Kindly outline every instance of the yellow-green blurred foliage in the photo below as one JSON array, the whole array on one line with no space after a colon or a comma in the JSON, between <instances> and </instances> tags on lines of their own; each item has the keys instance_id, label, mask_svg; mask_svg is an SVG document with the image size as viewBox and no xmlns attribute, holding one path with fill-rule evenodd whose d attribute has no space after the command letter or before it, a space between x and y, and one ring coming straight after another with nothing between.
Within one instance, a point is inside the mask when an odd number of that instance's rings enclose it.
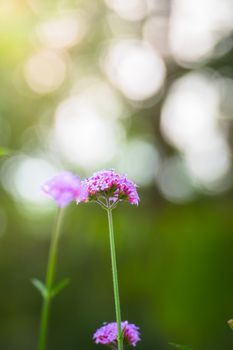
<instances>
[{"instance_id":1,"label":"yellow-green blurred foliage","mask_svg":"<svg viewBox=\"0 0 233 350\"><path fill-rule=\"evenodd\" d=\"M105 167L113 167L138 183L141 202L138 208L123 204L114 212L120 288L123 318L140 326L142 340L138 346L138 350L169 349L168 341L186 344L196 350L214 350L231 349L233 342L233 335L226 321L233 317L233 207L232 184L233 48L233 4L231 0L105 0L1 0L0 5L0 146L2 156L0 160L0 348L5 350L36 349L41 298L30 282L32 277L44 278L55 205L40 192L40 184L59 170L67 169L84 176ZM57 278L71 277L72 282L53 303L48 350L96 349L91 335L104 321L114 321L114 310L106 214L93 204L73 205L67 209L59 251ZM4 148L10 151L3 155Z\"/></svg>"}]
</instances>

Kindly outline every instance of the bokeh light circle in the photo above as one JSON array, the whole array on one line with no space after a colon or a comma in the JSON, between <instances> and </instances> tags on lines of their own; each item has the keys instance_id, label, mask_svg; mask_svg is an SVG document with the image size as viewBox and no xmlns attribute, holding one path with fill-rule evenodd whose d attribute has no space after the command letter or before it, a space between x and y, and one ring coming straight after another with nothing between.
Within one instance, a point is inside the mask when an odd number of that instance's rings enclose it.
<instances>
[{"instance_id":1,"label":"bokeh light circle","mask_svg":"<svg viewBox=\"0 0 233 350\"><path fill-rule=\"evenodd\" d=\"M166 70L164 62L156 52L147 44L142 41L136 40L120 40L109 46L105 55L103 64L104 70L109 78L123 93L127 97L132 100L141 101L148 99L157 93L161 88L164 82Z\"/></svg>"}]
</instances>

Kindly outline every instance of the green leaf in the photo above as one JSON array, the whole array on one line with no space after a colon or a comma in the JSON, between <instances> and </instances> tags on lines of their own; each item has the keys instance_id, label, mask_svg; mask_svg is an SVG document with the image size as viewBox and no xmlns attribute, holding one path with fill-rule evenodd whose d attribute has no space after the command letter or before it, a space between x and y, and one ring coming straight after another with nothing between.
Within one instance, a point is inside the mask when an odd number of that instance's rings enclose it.
<instances>
[{"instance_id":1,"label":"green leaf","mask_svg":"<svg viewBox=\"0 0 233 350\"><path fill-rule=\"evenodd\" d=\"M34 277L31 281L31 282L33 285L40 293L44 299L48 298L49 294L47 289L43 282L42 282L39 280L35 278Z\"/></svg>"},{"instance_id":2,"label":"green leaf","mask_svg":"<svg viewBox=\"0 0 233 350\"><path fill-rule=\"evenodd\" d=\"M168 344L180 350L192 350L192 349L184 345L180 345L175 343L170 343Z\"/></svg>"},{"instance_id":3,"label":"green leaf","mask_svg":"<svg viewBox=\"0 0 233 350\"><path fill-rule=\"evenodd\" d=\"M61 281L55 286L51 292L51 296L52 298L59 294L70 282L70 280L71 279L67 278Z\"/></svg>"}]
</instances>

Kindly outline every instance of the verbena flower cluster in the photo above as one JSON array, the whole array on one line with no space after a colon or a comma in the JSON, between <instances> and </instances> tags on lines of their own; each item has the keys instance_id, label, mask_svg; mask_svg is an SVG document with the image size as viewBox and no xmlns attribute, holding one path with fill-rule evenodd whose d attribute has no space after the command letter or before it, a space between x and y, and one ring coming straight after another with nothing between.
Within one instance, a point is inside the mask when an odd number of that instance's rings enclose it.
<instances>
[{"instance_id":1,"label":"verbena flower cluster","mask_svg":"<svg viewBox=\"0 0 233 350\"><path fill-rule=\"evenodd\" d=\"M138 205L139 201L139 197L137 192L136 185L132 181L128 180L125 175L120 175L113 170L104 170L97 172L92 176L82 181L83 185L86 187L88 194L88 199L89 201L93 200L97 200L102 198L108 200L110 205L115 203L119 201L126 200L131 204Z\"/></svg>"},{"instance_id":2,"label":"verbena flower cluster","mask_svg":"<svg viewBox=\"0 0 233 350\"><path fill-rule=\"evenodd\" d=\"M109 345L113 345L117 343L117 323L115 322L110 322L112 323L105 324L94 333L93 338L94 339L96 344L101 344L111 346ZM121 329L123 332L124 338L124 342L129 345L136 346L137 342L140 340L140 336L139 329L136 325L132 324L129 324L128 321L123 321L125 322L121 322Z\"/></svg>"},{"instance_id":3,"label":"verbena flower cluster","mask_svg":"<svg viewBox=\"0 0 233 350\"><path fill-rule=\"evenodd\" d=\"M113 170L103 170L95 173L90 177L81 181L78 177L68 172L62 172L46 182L42 187L43 191L55 200L59 207L64 207L72 201L80 202L95 201L102 203L101 200L103 200L110 206L114 205L123 200L127 201L131 204L138 205L139 201L139 198L136 185L125 176L117 173Z\"/></svg>"},{"instance_id":4,"label":"verbena flower cluster","mask_svg":"<svg viewBox=\"0 0 233 350\"><path fill-rule=\"evenodd\" d=\"M43 184L42 190L52 198L54 199L59 207L64 207L72 201L76 200L77 202L86 201L87 199L87 192L84 186L82 186L80 179L76 176L71 173L67 172L63 172L58 174L54 177Z\"/></svg>"}]
</instances>

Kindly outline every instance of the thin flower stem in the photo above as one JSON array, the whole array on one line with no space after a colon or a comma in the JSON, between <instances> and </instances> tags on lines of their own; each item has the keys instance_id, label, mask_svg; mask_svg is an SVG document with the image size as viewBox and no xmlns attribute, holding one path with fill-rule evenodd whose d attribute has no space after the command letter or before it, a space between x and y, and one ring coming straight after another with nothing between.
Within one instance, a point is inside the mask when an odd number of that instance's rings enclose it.
<instances>
[{"instance_id":1,"label":"thin flower stem","mask_svg":"<svg viewBox=\"0 0 233 350\"><path fill-rule=\"evenodd\" d=\"M109 209L107 210L108 214L109 234L110 242L111 260L112 266L113 286L114 292L115 308L117 324L118 336L117 338L118 342L118 350L123 350L123 334L121 330L121 317L120 302L119 291L118 280L117 271L116 256L116 252L114 238L113 222L112 217L112 211L113 210Z\"/></svg>"},{"instance_id":2,"label":"thin flower stem","mask_svg":"<svg viewBox=\"0 0 233 350\"><path fill-rule=\"evenodd\" d=\"M96 201L102 208L106 210L107 208L106 204L102 202L102 201L97 199Z\"/></svg>"},{"instance_id":3,"label":"thin flower stem","mask_svg":"<svg viewBox=\"0 0 233 350\"><path fill-rule=\"evenodd\" d=\"M46 297L44 297L41 314L40 328L38 346L38 350L46 350L46 345L48 329L48 323L50 311L51 303L51 295L55 274L56 269L57 251L59 236L60 236L61 226L64 210L61 208L59 208L56 219L54 229L51 240L50 247L48 263L47 267L46 280L46 288L47 292Z\"/></svg>"}]
</instances>

